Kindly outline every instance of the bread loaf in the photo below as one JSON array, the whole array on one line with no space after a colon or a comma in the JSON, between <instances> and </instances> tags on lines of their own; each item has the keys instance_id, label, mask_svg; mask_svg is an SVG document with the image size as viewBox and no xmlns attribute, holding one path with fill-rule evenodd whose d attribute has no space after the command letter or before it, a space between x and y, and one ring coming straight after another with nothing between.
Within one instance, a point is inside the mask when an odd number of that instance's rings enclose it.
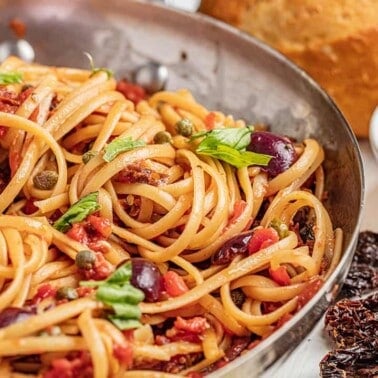
<instances>
[{"instance_id":1,"label":"bread loaf","mask_svg":"<svg viewBox=\"0 0 378 378\"><path fill-rule=\"evenodd\" d=\"M374 109L378 104L378 0L202 0L201 11L231 24L257 37L280 51L309 73L332 97L351 125L357 136L367 137L370 117Z\"/></svg>"}]
</instances>

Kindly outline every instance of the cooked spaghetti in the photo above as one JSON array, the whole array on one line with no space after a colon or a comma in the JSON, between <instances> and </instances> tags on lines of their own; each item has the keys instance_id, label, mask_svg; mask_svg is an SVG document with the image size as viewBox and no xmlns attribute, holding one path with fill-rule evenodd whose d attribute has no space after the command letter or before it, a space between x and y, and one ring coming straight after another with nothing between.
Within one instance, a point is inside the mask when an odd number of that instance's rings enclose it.
<instances>
[{"instance_id":1,"label":"cooked spaghetti","mask_svg":"<svg viewBox=\"0 0 378 378\"><path fill-rule=\"evenodd\" d=\"M27 373L46 378L61 377L163 377L205 374L223 365L245 350L251 349L291 318L316 292L338 263L341 254L342 231L334 228L322 201L325 196L322 147L313 139L296 142L249 126L243 121L208 110L196 101L189 91L160 92L147 97L142 89L124 81L117 82L104 69L94 71L29 64L12 57L0 66L0 162L0 377ZM285 148L277 155L274 148L283 143Z\"/></svg>"}]
</instances>

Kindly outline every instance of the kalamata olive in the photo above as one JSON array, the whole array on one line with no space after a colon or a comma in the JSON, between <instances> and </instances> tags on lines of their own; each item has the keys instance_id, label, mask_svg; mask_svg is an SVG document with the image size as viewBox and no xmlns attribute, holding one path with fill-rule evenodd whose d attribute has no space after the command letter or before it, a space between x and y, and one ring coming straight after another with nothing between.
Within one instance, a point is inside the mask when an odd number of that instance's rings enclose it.
<instances>
[{"instance_id":1,"label":"kalamata olive","mask_svg":"<svg viewBox=\"0 0 378 378\"><path fill-rule=\"evenodd\" d=\"M21 308L13 307L9 307L4 309L4 310L0 312L0 328L2 328L6 327L11 324L19 322L27 319L33 315L35 314L32 311Z\"/></svg>"},{"instance_id":2,"label":"kalamata olive","mask_svg":"<svg viewBox=\"0 0 378 378\"><path fill-rule=\"evenodd\" d=\"M238 255L242 255L246 254L248 249L248 245L254 231L247 231L236 236L228 240L212 257L212 263L215 265L221 265L230 264L233 259Z\"/></svg>"},{"instance_id":3,"label":"kalamata olive","mask_svg":"<svg viewBox=\"0 0 378 378\"><path fill-rule=\"evenodd\" d=\"M247 149L254 152L273 156L266 169L270 177L274 177L286 170L296 161L297 155L293 143L288 138L266 131L256 131L251 134L251 142Z\"/></svg>"},{"instance_id":4,"label":"kalamata olive","mask_svg":"<svg viewBox=\"0 0 378 378\"><path fill-rule=\"evenodd\" d=\"M145 296L145 300L148 302L155 302L159 300L163 291L162 275L156 264L147 260L143 258L132 258L132 274L131 283L134 287L138 288L144 292Z\"/></svg>"}]
</instances>

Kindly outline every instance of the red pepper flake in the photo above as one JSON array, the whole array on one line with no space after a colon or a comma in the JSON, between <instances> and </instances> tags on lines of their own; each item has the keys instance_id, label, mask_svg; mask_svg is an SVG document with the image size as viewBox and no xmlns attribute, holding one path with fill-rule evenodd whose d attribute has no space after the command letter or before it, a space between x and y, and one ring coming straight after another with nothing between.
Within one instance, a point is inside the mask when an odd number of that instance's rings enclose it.
<instances>
[{"instance_id":1,"label":"red pepper flake","mask_svg":"<svg viewBox=\"0 0 378 378\"><path fill-rule=\"evenodd\" d=\"M213 130L215 128L216 114L215 112L211 112L205 117L204 122L207 130Z\"/></svg>"},{"instance_id":2,"label":"red pepper flake","mask_svg":"<svg viewBox=\"0 0 378 378\"><path fill-rule=\"evenodd\" d=\"M55 298L56 294L56 289L49 284L42 284L38 289L32 300L32 304L36 304L40 302L44 299L51 297Z\"/></svg>"},{"instance_id":3,"label":"red pepper flake","mask_svg":"<svg viewBox=\"0 0 378 378\"><path fill-rule=\"evenodd\" d=\"M113 354L118 361L124 366L129 367L132 365L133 359L133 351L131 346L129 345L123 346L116 344L113 347Z\"/></svg>"}]
</instances>

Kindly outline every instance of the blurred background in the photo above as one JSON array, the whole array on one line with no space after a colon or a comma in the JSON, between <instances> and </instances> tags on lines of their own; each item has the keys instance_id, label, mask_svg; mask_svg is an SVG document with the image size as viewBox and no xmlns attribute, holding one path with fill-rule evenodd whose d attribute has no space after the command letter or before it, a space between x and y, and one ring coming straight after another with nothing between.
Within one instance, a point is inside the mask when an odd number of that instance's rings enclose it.
<instances>
[{"instance_id":1,"label":"blurred background","mask_svg":"<svg viewBox=\"0 0 378 378\"><path fill-rule=\"evenodd\" d=\"M369 123L373 112L378 103L378 0L207 0L202 0L199 11L228 23L256 37L277 49L300 66L322 86L334 100L345 116L358 137L367 137L369 133Z\"/></svg>"}]
</instances>

